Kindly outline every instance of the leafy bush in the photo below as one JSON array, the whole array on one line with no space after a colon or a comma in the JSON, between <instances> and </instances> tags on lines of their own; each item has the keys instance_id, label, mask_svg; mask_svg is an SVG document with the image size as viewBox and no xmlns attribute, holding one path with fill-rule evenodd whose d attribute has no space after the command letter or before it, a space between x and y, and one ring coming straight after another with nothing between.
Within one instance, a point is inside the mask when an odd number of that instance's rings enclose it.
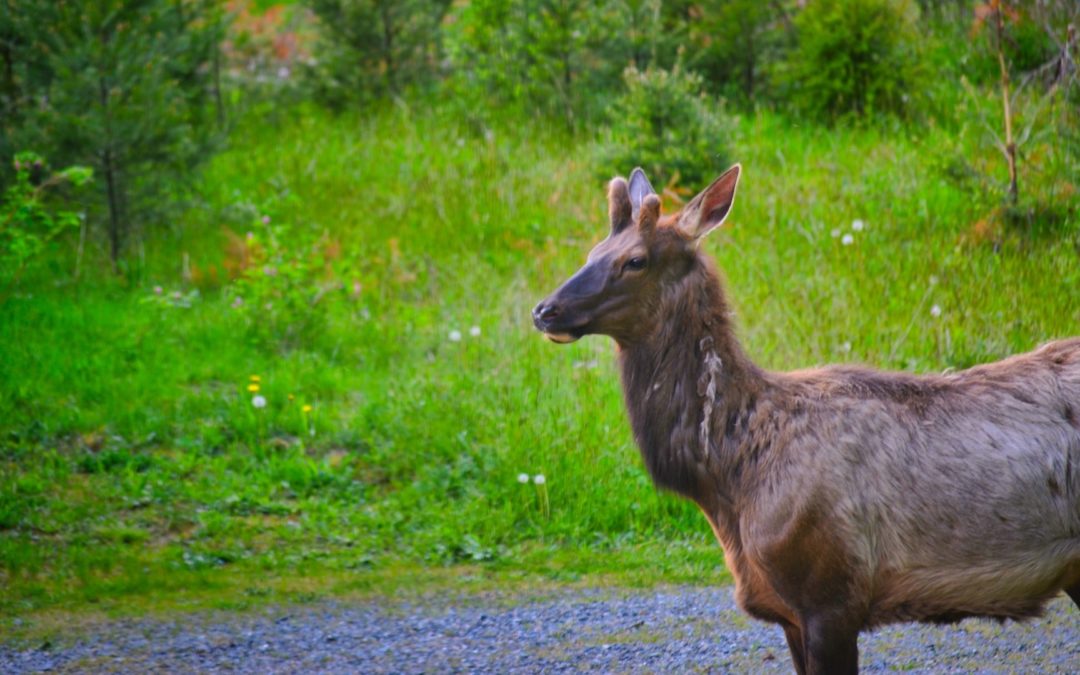
<instances>
[{"instance_id":1,"label":"leafy bush","mask_svg":"<svg viewBox=\"0 0 1080 675\"><path fill-rule=\"evenodd\" d=\"M537 110L564 120L571 128L603 119L607 100L621 89L620 73L628 63L642 69L650 65L674 63L679 42L685 32L686 19L657 0L597 3L582 0L508 0L475 0L459 5L446 25L448 55L455 73L451 85L466 107L465 113L476 115L476 101L492 101L503 107L509 104L524 106L532 116Z\"/></svg>"},{"instance_id":2,"label":"leafy bush","mask_svg":"<svg viewBox=\"0 0 1080 675\"><path fill-rule=\"evenodd\" d=\"M701 94L702 78L677 66L670 70L650 68L643 71L631 66L623 73L627 92L614 102L608 141L600 152L605 176L614 170L625 173L635 166L641 166L655 183L663 184L680 183L697 187L727 167L728 160L725 140L732 128L717 110L717 104Z\"/></svg>"},{"instance_id":3,"label":"leafy bush","mask_svg":"<svg viewBox=\"0 0 1080 675\"><path fill-rule=\"evenodd\" d=\"M242 252L242 260L237 262L238 274L231 287L232 306L255 336L268 343L290 347L305 339L315 336L325 326L327 305L344 289L338 278L343 269L338 243L325 235L316 238L287 224L273 222L270 216L261 216L242 240L232 242L231 248Z\"/></svg>"},{"instance_id":4,"label":"leafy bush","mask_svg":"<svg viewBox=\"0 0 1080 675\"><path fill-rule=\"evenodd\" d=\"M312 72L316 95L331 106L340 106L352 101L366 101L382 97L400 95L406 86L429 79L433 76L439 59L440 23L449 6L445 0L308 0L319 21L320 42L317 46L318 59Z\"/></svg>"},{"instance_id":5,"label":"leafy bush","mask_svg":"<svg viewBox=\"0 0 1080 675\"><path fill-rule=\"evenodd\" d=\"M692 62L696 70L704 75L709 90L740 102L751 102L768 90L770 64L779 57L786 36L783 26L781 5L757 0L728 0L703 13L700 20L691 25L690 36L693 45Z\"/></svg>"},{"instance_id":6,"label":"leafy bush","mask_svg":"<svg viewBox=\"0 0 1080 675\"><path fill-rule=\"evenodd\" d=\"M142 2L106 0L90 3L38 2L34 0L13 0L0 15L0 36L5 76L0 78L0 153L8 153L16 147L34 147L61 164L77 163L92 166L99 176L96 199L87 199L88 218L103 225L114 265L138 228L165 221L160 216L172 206L193 168L207 158L216 141L215 104L220 105L220 91L215 64L225 25L224 9L218 0L146 0Z\"/></svg>"},{"instance_id":7,"label":"leafy bush","mask_svg":"<svg viewBox=\"0 0 1080 675\"><path fill-rule=\"evenodd\" d=\"M916 48L918 8L911 0L818 0L808 4L795 18L796 44L778 70L777 77L782 97L800 111L822 120L830 121L851 116L861 117L877 112L904 114L911 106L911 92L918 89L918 56Z\"/></svg>"},{"instance_id":8,"label":"leafy bush","mask_svg":"<svg viewBox=\"0 0 1080 675\"><path fill-rule=\"evenodd\" d=\"M80 188L92 179L92 171L84 167L70 167L49 176L43 160L35 153L23 152L14 158L15 180L5 191L0 202L0 289L12 284L28 266L38 259L49 243L63 231L77 226L82 222L83 214L73 211L53 207L47 202L48 192L66 183Z\"/></svg>"}]
</instances>

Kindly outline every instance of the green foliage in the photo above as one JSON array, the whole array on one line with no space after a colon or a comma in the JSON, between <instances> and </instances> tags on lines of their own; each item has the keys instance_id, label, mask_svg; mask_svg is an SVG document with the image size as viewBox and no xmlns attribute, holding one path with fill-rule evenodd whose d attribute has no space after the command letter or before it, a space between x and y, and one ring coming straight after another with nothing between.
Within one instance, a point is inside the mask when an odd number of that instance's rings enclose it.
<instances>
[{"instance_id":1,"label":"green foliage","mask_svg":"<svg viewBox=\"0 0 1080 675\"><path fill-rule=\"evenodd\" d=\"M732 126L719 111L719 104L700 93L703 78L676 65L671 71L653 68L642 71L630 66L624 73L627 92L613 103L609 135L601 154L601 171L626 173L635 166L641 166L652 179L663 186L673 181L685 187L698 188L725 168L729 162L727 144Z\"/></svg>"},{"instance_id":2,"label":"green foliage","mask_svg":"<svg viewBox=\"0 0 1080 675\"><path fill-rule=\"evenodd\" d=\"M0 150L9 151L11 145L37 148L60 164L79 163L93 167L98 176L97 197L87 210L92 221L104 225L114 263L118 260L132 233L140 228L159 225L192 168L207 158L213 140L212 59L222 38L223 12L218 0L143 0L136 2L113 0L90 3L13 0L0 17L0 41L4 46L6 78L2 83L3 140Z\"/></svg>"},{"instance_id":3,"label":"green foliage","mask_svg":"<svg viewBox=\"0 0 1080 675\"><path fill-rule=\"evenodd\" d=\"M270 215L260 215L252 224L243 241L234 243L243 251L243 269L229 290L231 306L254 336L268 344L287 347L310 342L317 339L325 325L329 305L345 298L340 278L347 275L347 268L341 258L338 244L325 233L315 238L305 231L273 220Z\"/></svg>"},{"instance_id":4,"label":"green foliage","mask_svg":"<svg viewBox=\"0 0 1080 675\"><path fill-rule=\"evenodd\" d=\"M15 176L12 184L7 187L0 201L0 289L4 289L18 279L27 266L37 261L50 242L65 230L78 227L84 217L81 213L56 207L48 202L49 193L68 183L78 189L92 180L92 170L86 167L72 166L50 175L41 157L32 152L21 152L16 155L13 162Z\"/></svg>"},{"instance_id":5,"label":"green foliage","mask_svg":"<svg viewBox=\"0 0 1080 675\"><path fill-rule=\"evenodd\" d=\"M514 105L561 119L572 128L587 127L603 120L609 99L617 95L622 86L620 75L626 66L671 65L676 59L677 48L686 34L685 19L675 14L678 3L664 3L659 0L632 0L598 3L576 0L476 0L459 6L447 24L447 51L454 69L450 89L462 98L461 107L466 114L482 113L476 104Z\"/></svg>"},{"instance_id":6,"label":"green foliage","mask_svg":"<svg viewBox=\"0 0 1080 675\"><path fill-rule=\"evenodd\" d=\"M449 0L309 0L309 5L319 19L320 42L317 48L318 62L311 72L316 97L336 107L355 101L369 102L383 97L400 95L407 86L432 80L435 75L440 54L440 23L449 6Z\"/></svg>"},{"instance_id":7,"label":"green foliage","mask_svg":"<svg viewBox=\"0 0 1080 675\"><path fill-rule=\"evenodd\" d=\"M730 0L726 2L712 3L702 12L700 20L690 24L690 36L694 49L687 57L705 79L707 89L745 103L768 95L770 88L770 70L773 63L782 57L787 35L780 3L755 0Z\"/></svg>"},{"instance_id":8,"label":"green foliage","mask_svg":"<svg viewBox=\"0 0 1080 675\"><path fill-rule=\"evenodd\" d=\"M912 0L817 0L806 5L795 18L796 43L776 70L781 97L801 112L825 121L883 113L906 114L915 102L912 98L921 85L917 41L917 7Z\"/></svg>"}]
</instances>

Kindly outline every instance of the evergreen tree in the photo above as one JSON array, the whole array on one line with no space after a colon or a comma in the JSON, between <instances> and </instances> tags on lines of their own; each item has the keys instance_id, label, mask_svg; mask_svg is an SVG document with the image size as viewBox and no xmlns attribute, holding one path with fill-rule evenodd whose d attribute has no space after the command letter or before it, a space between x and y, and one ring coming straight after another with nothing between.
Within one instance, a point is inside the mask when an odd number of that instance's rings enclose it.
<instances>
[{"instance_id":1,"label":"evergreen tree","mask_svg":"<svg viewBox=\"0 0 1080 675\"><path fill-rule=\"evenodd\" d=\"M111 258L116 267L132 234L161 216L174 201L172 193L208 155L215 138L216 59L226 19L219 0L120 0L72 1L2 0L0 23L0 109L5 114L0 150L9 155L15 149L32 149L57 164L85 164L95 168L99 197L89 210L105 226Z\"/></svg>"}]
</instances>

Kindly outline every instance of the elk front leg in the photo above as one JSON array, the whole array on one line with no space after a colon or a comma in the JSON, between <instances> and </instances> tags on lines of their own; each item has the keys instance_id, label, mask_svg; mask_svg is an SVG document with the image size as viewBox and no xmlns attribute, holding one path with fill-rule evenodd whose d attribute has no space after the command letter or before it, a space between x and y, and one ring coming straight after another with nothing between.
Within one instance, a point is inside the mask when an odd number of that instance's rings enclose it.
<instances>
[{"instance_id":1,"label":"elk front leg","mask_svg":"<svg viewBox=\"0 0 1080 675\"><path fill-rule=\"evenodd\" d=\"M831 617L815 616L804 621L804 639L806 674L811 675L842 675L847 674L856 675L858 671L858 629L851 629L843 622Z\"/></svg>"},{"instance_id":2,"label":"elk front leg","mask_svg":"<svg viewBox=\"0 0 1080 675\"><path fill-rule=\"evenodd\" d=\"M797 675L806 675L806 664L804 638L801 630L796 624L784 624L783 628L793 663Z\"/></svg>"},{"instance_id":3,"label":"elk front leg","mask_svg":"<svg viewBox=\"0 0 1080 675\"><path fill-rule=\"evenodd\" d=\"M1080 608L1080 582L1069 588L1065 589L1066 594L1070 597L1075 604Z\"/></svg>"}]
</instances>

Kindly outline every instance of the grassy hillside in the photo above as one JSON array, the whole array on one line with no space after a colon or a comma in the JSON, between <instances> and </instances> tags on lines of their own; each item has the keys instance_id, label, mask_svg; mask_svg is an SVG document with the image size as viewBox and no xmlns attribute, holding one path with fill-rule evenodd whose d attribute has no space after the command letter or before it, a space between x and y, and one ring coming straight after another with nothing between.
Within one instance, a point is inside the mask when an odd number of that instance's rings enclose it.
<instances>
[{"instance_id":1,"label":"grassy hillside","mask_svg":"<svg viewBox=\"0 0 1080 675\"><path fill-rule=\"evenodd\" d=\"M141 281L128 286L102 274L76 283L33 283L4 303L0 319L0 611L9 616L86 601L112 604L199 591L226 603L319 589L417 588L465 577L569 579L610 572L624 580L716 581L726 574L704 519L689 505L654 490L643 470L622 410L610 341L593 337L566 347L548 344L532 329L527 310L578 266L605 231L604 177L633 167L596 167L594 142L527 122L476 130L429 111L397 106L375 114L335 117L306 110L244 127L199 183L203 204L150 244ZM1031 162L1024 184L1062 206L1039 227L1011 228L996 220L992 203L948 168L958 153L991 167L970 130L810 129L765 112L737 122L729 146L746 171L731 219L706 245L725 272L746 350L770 369L849 361L927 373L992 360L1080 331L1080 214L1061 195L1075 189L1057 167ZM253 264L252 286L226 283L230 272ZM328 578L324 585L288 581L305 577Z\"/></svg>"}]
</instances>

